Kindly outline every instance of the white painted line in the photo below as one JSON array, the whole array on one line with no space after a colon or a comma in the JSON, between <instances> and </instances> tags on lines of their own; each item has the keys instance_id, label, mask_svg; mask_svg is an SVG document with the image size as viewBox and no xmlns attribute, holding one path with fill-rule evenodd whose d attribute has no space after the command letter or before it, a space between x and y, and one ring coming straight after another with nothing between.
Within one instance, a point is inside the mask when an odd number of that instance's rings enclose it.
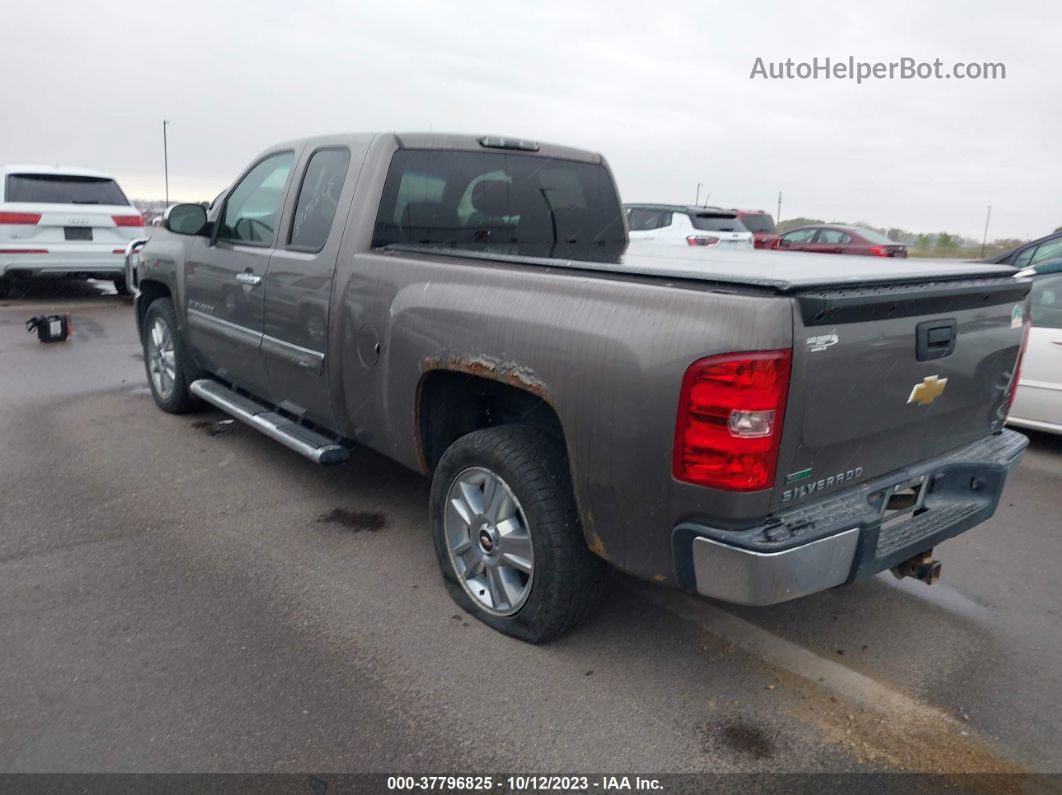
<instances>
[{"instance_id":1,"label":"white painted line","mask_svg":"<svg viewBox=\"0 0 1062 795\"><path fill-rule=\"evenodd\" d=\"M778 668L801 677L816 685L830 690L849 701L885 714L894 719L957 723L956 719L945 712L892 689L870 677L852 670L835 661L821 656L797 644L776 635L705 601L682 593L663 591L656 587L638 585L644 595L656 604L685 620L696 624L714 636L730 643Z\"/></svg>"}]
</instances>

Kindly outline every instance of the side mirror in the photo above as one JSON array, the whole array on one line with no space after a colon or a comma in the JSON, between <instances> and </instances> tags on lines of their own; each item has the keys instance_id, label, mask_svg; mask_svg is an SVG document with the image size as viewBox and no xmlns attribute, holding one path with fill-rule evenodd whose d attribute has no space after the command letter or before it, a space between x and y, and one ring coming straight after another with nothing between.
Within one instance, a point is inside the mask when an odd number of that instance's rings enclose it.
<instances>
[{"instance_id":1,"label":"side mirror","mask_svg":"<svg viewBox=\"0 0 1062 795\"><path fill-rule=\"evenodd\" d=\"M207 216L206 211L200 204L183 203L170 206L165 212L163 218L163 226L169 231L177 234L188 235L202 235L206 233L207 227Z\"/></svg>"}]
</instances>

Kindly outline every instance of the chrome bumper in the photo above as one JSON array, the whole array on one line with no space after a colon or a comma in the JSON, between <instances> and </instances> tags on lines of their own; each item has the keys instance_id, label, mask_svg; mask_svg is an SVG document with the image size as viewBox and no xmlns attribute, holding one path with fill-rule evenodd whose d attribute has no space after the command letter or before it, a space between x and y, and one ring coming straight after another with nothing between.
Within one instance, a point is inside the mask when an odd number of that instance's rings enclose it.
<instances>
[{"instance_id":1,"label":"chrome bumper","mask_svg":"<svg viewBox=\"0 0 1062 795\"><path fill-rule=\"evenodd\" d=\"M695 523L682 523L674 529L672 539L677 581L683 588L733 603L760 606L778 603L874 575L900 563L989 519L995 512L1008 474L1017 466L1029 440L1017 432L1007 430L941 456L870 480L813 502L778 513L759 526L743 530L728 530ZM884 516L890 495L914 482L922 483L917 504L897 516Z\"/></svg>"},{"instance_id":2,"label":"chrome bumper","mask_svg":"<svg viewBox=\"0 0 1062 795\"><path fill-rule=\"evenodd\" d=\"M139 292L137 277L137 266L139 250L148 242L148 238L138 238L129 242L125 248L124 263L124 272L126 288L129 293L135 297Z\"/></svg>"},{"instance_id":3,"label":"chrome bumper","mask_svg":"<svg viewBox=\"0 0 1062 795\"><path fill-rule=\"evenodd\" d=\"M695 538L692 546L693 564L699 593L733 603L761 606L785 601L840 585L848 579L854 561L861 530L857 527L804 545L777 552L761 552L737 548L705 537Z\"/></svg>"}]
</instances>

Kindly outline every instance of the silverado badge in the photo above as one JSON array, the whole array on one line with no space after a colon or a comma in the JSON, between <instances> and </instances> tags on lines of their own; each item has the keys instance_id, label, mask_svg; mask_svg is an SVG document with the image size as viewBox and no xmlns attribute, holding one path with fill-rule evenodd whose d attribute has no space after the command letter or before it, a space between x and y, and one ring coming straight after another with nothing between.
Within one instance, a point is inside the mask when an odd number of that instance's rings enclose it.
<instances>
[{"instance_id":1,"label":"silverado badge","mask_svg":"<svg viewBox=\"0 0 1062 795\"><path fill-rule=\"evenodd\" d=\"M930 404L945 391L948 380L947 378L940 379L936 374L924 378L922 382L914 386L908 399L907 404L916 403L925 407Z\"/></svg>"}]
</instances>

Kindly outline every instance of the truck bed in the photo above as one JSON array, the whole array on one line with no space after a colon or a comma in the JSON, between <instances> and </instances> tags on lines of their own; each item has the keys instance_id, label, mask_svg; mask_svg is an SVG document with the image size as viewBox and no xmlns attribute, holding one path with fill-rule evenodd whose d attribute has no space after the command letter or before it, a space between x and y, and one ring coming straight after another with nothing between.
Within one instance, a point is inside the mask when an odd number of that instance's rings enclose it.
<instances>
[{"instance_id":1,"label":"truck bed","mask_svg":"<svg viewBox=\"0 0 1062 795\"><path fill-rule=\"evenodd\" d=\"M746 251L736 252L695 250L649 243L632 243L620 257L578 258L534 257L468 249L449 249L433 246L396 245L389 247L401 251L551 267L665 278L764 289L780 294L875 285L1014 277L1015 268L982 263L950 260L844 256L801 252Z\"/></svg>"}]
</instances>

